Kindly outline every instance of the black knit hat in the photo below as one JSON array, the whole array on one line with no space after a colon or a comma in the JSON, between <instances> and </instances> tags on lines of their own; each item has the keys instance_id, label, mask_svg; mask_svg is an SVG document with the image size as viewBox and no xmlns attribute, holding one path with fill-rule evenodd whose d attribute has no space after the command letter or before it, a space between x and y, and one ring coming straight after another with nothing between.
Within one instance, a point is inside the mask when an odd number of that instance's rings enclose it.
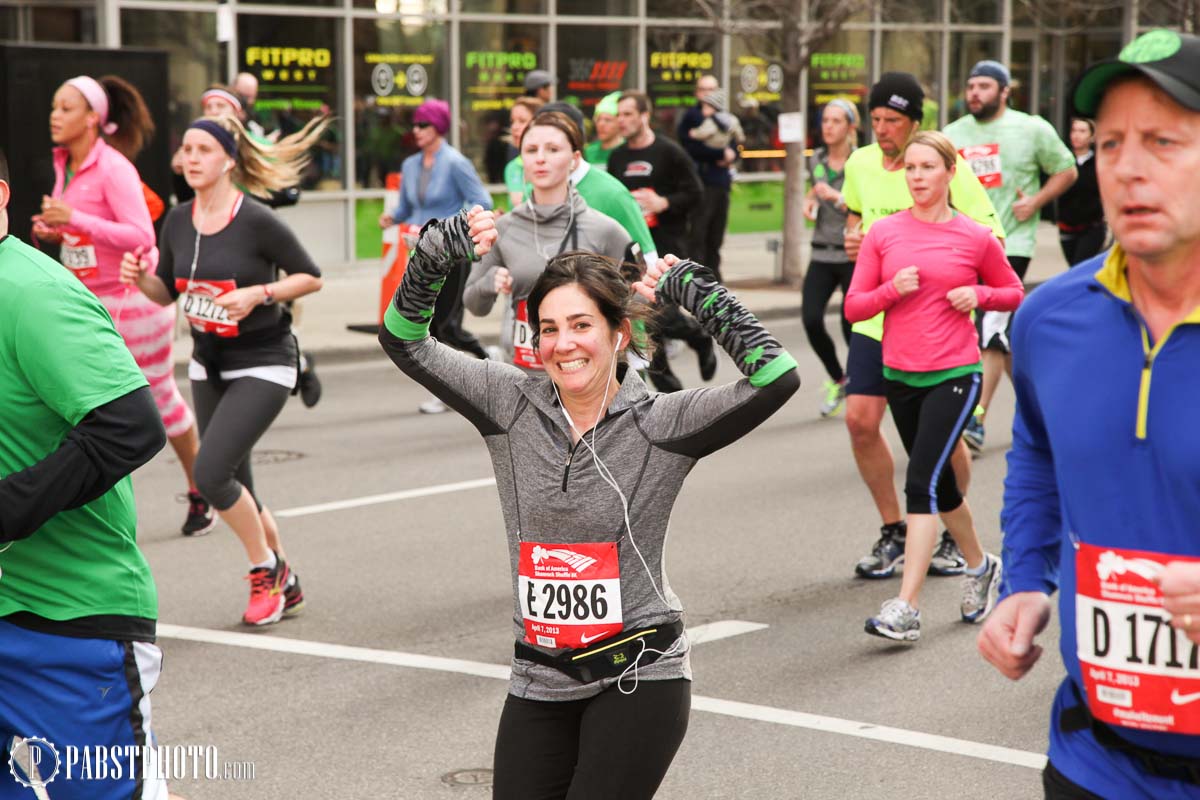
<instances>
[{"instance_id":1,"label":"black knit hat","mask_svg":"<svg viewBox=\"0 0 1200 800\"><path fill-rule=\"evenodd\" d=\"M924 91L914 76L905 72L889 72L883 74L870 91L868 110L883 107L890 108L918 122L923 120Z\"/></svg>"}]
</instances>

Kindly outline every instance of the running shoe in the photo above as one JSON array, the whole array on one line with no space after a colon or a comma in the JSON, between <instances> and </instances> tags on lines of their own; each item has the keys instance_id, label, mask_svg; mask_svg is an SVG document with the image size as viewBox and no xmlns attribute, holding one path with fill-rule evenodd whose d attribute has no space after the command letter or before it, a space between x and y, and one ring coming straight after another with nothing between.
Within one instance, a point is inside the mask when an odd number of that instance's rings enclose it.
<instances>
[{"instance_id":1,"label":"running shoe","mask_svg":"<svg viewBox=\"0 0 1200 800\"><path fill-rule=\"evenodd\" d=\"M896 566L903 563L904 557L905 537L896 533L887 526L883 526L881 530L881 536L873 546L871 552L856 563L855 572L861 577L871 579L890 578L895 572Z\"/></svg>"},{"instance_id":2,"label":"running shoe","mask_svg":"<svg viewBox=\"0 0 1200 800\"><path fill-rule=\"evenodd\" d=\"M304 595L298 578L298 574L290 570L289 578L284 590L285 603L284 607L283 616L288 617L294 616L300 613L303 609L305 605Z\"/></svg>"},{"instance_id":3,"label":"running shoe","mask_svg":"<svg viewBox=\"0 0 1200 800\"><path fill-rule=\"evenodd\" d=\"M916 642L920 636L920 611L898 597L884 602L878 615L867 620L865 624L865 631L870 634L898 641Z\"/></svg>"},{"instance_id":4,"label":"running shoe","mask_svg":"<svg viewBox=\"0 0 1200 800\"><path fill-rule=\"evenodd\" d=\"M1001 559L990 554L985 554L988 564L983 574L978 576L964 574L961 613L962 620L971 623L978 623L983 621L996 605L1003 571Z\"/></svg>"},{"instance_id":5,"label":"running shoe","mask_svg":"<svg viewBox=\"0 0 1200 800\"><path fill-rule=\"evenodd\" d=\"M419 412L425 414L437 414L446 412L450 409L446 404L436 397L433 397L419 405Z\"/></svg>"},{"instance_id":6,"label":"running shoe","mask_svg":"<svg viewBox=\"0 0 1200 800\"><path fill-rule=\"evenodd\" d=\"M243 622L248 625L261 626L278 622L283 615L286 603L285 588L290 578L290 571L284 559L277 556L277 562L275 569L259 568L252 569L246 579L251 583L249 603L243 616Z\"/></svg>"},{"instance_id":7,"label":"running shoe","mask_svg":"<svg viewBox=\"0 0 1200 800\"><path fill-rule=\"evenodd\" d=\"M183 536L198 536L206 534L215 527L217 520L216 514L208 502L196 491L190 490L187 492L188 504L188 511L186 519L181 529Z\"/></svg>"},{"instance_id":8,"label":"running shoe","mask_svg":"<svg viewBox=\"0 0 1200 800\"><path fill-rule=\"evenodd\" d=\"M315 357L310 351L303 354L304 367L299 376L300 396L305 407L312 408L319 402L322 394L322 385L315 371Z\"/></svg>"},{"instance_id":9,"label":"running shoe","mask_svg":"<svg viewBox=\"0 0 1200 800\"><path fill-rule=\"evenodd\" d=\"M982 421L982 409L977 408L975 412L967 424L962 435L968 447L972 453L978 455L983 451L985 436L985 432L984 425Z\"/></svg>"},{"instance_id":10,"label":"running shoe","mask_svg":"<svg viewBox=\"0 0 1200 800\"><path fill-rule=\"evenodd\" d=\"M820 415L824 418L838 414L842 409L846 399L845 384L845 378L841 381L825 380L824 385L824 397L820 406Z\"/></svg>"},{"instance_id":11,"label":"running shoe","mask_svg":"<svg viewBox=\"0 0 1200 800\"><path fill-rule=\"evenodd\" d=\"M714 377L718 367L718 360L715 352L713 339L706 336L702 345L696 349L699 366L700 375L703 381L708 382Z\"/></svg>"},{"instance_id":12,"label":"running shoe","mask_svg":"<svg viewBox=\"0 0 1200 800\"><path fill-rule=\"evenodd\" d=\"M966 566L965 559L948 531L943 531L941 541L934 552L927 574L935 576L946 576L962 574Z\"/></svg>"}]
</instances>

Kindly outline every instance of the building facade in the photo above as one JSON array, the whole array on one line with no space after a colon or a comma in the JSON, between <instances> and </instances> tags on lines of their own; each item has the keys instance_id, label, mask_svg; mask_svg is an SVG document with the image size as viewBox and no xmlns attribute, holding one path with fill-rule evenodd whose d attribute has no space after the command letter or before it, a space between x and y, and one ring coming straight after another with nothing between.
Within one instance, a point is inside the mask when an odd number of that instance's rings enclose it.
<instances>
[{"instance_id":1,"label":"building facade","mask_svg":"<svg viewBox=\"0 0 1200 800\"><path fill-rule=\"evenodd\" d=\"M771 20L737 20L738 0L728 0L723 18L742 23L743 32L719 32L694 0L274 0L214 2L207 0L3 0L0 4L0 40L77 43L161 49L169 53L170 119L159 123L174 148L187 122L199 114L199 96L208 84L247 70L260 78L255 114L270 128L292 131L317 113L334 113L339 120L319 147L305 180L302 202L285 213L321 264L342 265L379 258L379 234L375 221L382 206L384 179L412 151L411 122L413 109L428 97L449 99L455 117L448 139L473 160L485 182L497 183L511 151L505 138L508 111L530 69L547 69L558 76L557 97L579 103L587 115L599 98L616 89L643 88L653 97L656 123L672 136L677 115L691 103L694 80L705 71L717 75L748 135L731 221L732 230L778 229L781 218L781 153L777 126L783 78L772 37L755 34L772 28ZM1069 82L1088 62L1112 56L1144 27L1178 26L1178 0L1136 0L1095 4L1084 25L1038 17L1041 7L1062 8L1073 0L882 0L869 12L856 16L813 54L801 92L811 134L819 107L836 95L864 103L868 87L881 72L898 69L915 73L927 88L927 116L942 125L963 113L961 94L967 71L980 58L994 58L1009 64L1015 79L1013 106L1041 114L1063 128Z\"/></svg>"}]
</instances>

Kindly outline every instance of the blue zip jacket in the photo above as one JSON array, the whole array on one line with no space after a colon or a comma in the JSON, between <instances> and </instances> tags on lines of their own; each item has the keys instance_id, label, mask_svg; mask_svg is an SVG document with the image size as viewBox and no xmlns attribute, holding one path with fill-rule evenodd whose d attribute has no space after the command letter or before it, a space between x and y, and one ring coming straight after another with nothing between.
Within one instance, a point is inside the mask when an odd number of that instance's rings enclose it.
<instances>
[{"instance_id":1,"label":"blue zip jacket","mask_svg":"<svg viewBox=\"0 0 1200 800\"><path fill-rule=\"evenodd\" d=\"M1064 734L1057 721L1062 708L1077 706L1085 686L1077 642L1076 544L1200 558L1200 351L1200 307L1154 342L1131 300L1124 253L1119 245L1037 288L1016 313L1012 335L1013 377L1017 403L1002 514L1005 572L1002 596L1025 591L1060 592L1061 654L1069 675L1058 690L1052 715L1049 758L1056 768L1074 782L1104 798L1200 798L1200 787L1151 776L1128 755L1099 746L1090 730ZM1189 695L1200 678L1193 645L1178 633L1179 668L1166 664L1171 629L1141 620L1134 658L1126 658L1125 628L1120 629L1120 654L1132 672L1143 672L1152 662ZM1136 745L1163 753L1200 759L1200 736L1113 726L1114 733ZM1081 602L1086 649L1091 647L1091 611ZM1118 614L1112 626L1131 624Z\"/></svg>"},{"instance_id":2,"label":"blue zip jacket","mask_svg":"<svg viewBox=\"0 0 1200 800\"><path fill-rule=\"evenodd\" d=\"M429 183L423 203L419 197L423 152L418 152L404 160L401 170L400 205L389 214L396 222L422 225L432 219L450 217L477 204L488 210L493 207L491 198L484 188L471 162L447 142L443 142L435 156Z\"/></svg>"}]
</instances>

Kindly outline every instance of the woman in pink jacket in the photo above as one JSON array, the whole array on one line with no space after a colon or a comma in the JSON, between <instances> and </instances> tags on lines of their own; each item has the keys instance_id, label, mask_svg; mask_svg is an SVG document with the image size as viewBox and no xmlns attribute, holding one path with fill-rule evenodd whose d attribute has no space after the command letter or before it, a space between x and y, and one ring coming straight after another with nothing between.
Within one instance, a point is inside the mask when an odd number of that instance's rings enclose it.
<instances>
[{"instance_id":1,"label":"woman in pink jacket","mask_svg":"<svg viewBox=\"0 0 1200 800\"><path fill-rule=\"evenodd\" d=\"M55 92L50 120L56 181L51 195L43 197L41 213L33 217L33 234L43 241L61 245L60 260L104 303L150 385L168 436L188 480L189 513L181 531L186 535L206 534L215 524L215 514L195 489L192 470L198 448L198 434L194 418L174 380L173 341L176 307L161 307L118 281L122 253L128 250L151 251L155 244L155 234L139 174L125 154L136 155L155 128L140 93L129 83L112 75L97 80L83 75L67 81Z\"/></svg>"},{"instance_id":2,"label":"woman in pink jacket","mask_svg":"<svg viewBox=\"0 0 1200 800\"><path fill-rule=\"evenodd\" d=\"M918 598L937 540L937 520L939 513L967 561L960 612L964 622L981 623L995 604L1002 572L1001 559L983 551L968 505L958 486L948 461L977 402L982 372L978 337L970 315L973 310L1013 311L1023 299L1023 286L1005 257L1003 246L990 230L952 209L949 186L955 170L956 152L949 139L934 131L916 133L904 151L905 177L914 206L877 222L863 240L845 303L845 318L854 323L886 311L882 347L887 400L910 461L906 476L907 533L900 596L884 602L879 614L866 620L866 632L898 641L916 641L921 633Z\"/></svg>"}]
</instances>

